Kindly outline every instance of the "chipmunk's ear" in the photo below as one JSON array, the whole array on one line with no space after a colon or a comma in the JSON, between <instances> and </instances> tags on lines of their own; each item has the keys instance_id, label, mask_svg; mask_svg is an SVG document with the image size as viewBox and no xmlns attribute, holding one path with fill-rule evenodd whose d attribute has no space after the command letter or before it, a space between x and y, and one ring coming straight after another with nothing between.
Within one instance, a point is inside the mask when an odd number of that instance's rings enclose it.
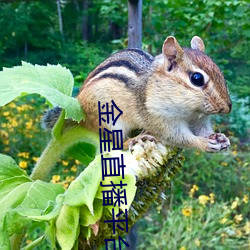
<instances>
[{"instance_id":1,"label":"chipmunk's ear","mask_svg":"<svg viewBox=\"0 0 250 250\"><path fill-rule=\"evenodd\" d=\"M181 60L184 52L183 51L176 39L175 37L171 36L169 36L164 42L162 49L162 52L165 57L171 62L173 61L177 61Z\"/></svg>"},{"instance_id":2,"label":"chipmunk's ear","mask_svg":"<svg viewBox=\"0 0 250 250\"><path fill-rule=\"evenodd\" d=\"M194 36L191 41L191 48L194 49L199 50L203 52L205 51L205 46L203 41L200 37L196 36Z\"/></svg>"}]
</instances>

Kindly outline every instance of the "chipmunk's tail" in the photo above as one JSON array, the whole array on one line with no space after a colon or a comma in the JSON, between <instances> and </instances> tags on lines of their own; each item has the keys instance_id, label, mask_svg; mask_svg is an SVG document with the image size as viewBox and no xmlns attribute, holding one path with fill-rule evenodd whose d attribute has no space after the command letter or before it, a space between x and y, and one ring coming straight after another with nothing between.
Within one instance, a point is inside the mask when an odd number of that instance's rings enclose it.
<instances>
[{"instance_id":1,"label":"chipmunk's tail","mask_svg":"<svg viewBox=\"0 0 250 250\"><path fill-rule=\"evenodd\" d=\"M46 130L52 130L52 129L56 123L61 113L62 109L60 107L56 106L56 107L49 109L46 111L45 111L44 115L41 120L42 128Z\"/></svg>"}]
</instances>

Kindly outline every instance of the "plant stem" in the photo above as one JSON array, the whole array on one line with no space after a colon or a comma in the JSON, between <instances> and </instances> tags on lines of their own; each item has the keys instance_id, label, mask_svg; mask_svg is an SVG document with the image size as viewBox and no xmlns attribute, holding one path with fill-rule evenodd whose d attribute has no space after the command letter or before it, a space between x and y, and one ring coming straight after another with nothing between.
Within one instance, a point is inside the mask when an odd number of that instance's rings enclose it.
<instances>
[{"instance_id":1,"label":"plant stem","mask_svg":"<svg viewBox=\"0 0 250 250\"><path fill-rule=\"evenodd\" d=\"M64 130L60 138L52 138L44 151L38 161L30 177L34 180L40 179L41 180L46 180L46 179L58 160L59 160L62 154L71 146L79 142L84 142L92 144L96 147L96 154L100 153L99 152L99 135L79 125L75 125Z\"/></svg>"},{"instance_id":2,"label":"plant stem","mask_svg":"<svg viewBox=\"0 0 250 250\"><path fill-rule=\"evenodd\" d=\"M24 236L25 236L26 228L26 227L22 230L24 231L20 234L14 234L10 239L11 245L11 249L14 250L20 250Z\"/></svg>"}]
</instances>

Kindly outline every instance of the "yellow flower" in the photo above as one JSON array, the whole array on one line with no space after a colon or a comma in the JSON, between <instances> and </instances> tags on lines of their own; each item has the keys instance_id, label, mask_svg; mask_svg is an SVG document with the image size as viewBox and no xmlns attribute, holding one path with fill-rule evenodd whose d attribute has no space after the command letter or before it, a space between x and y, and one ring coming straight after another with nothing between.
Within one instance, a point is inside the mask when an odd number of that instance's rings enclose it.
<instances>
[{"instance_id":1,"label":"yellow flower","mask_svg":"<svg viewBox=\"0 0 250 250\"><path fill-rule=\"evenodd\" d=\"M71 182L76 178L73 176L67 176L66 179L67 182Z\"/></svg>"},{"instance_id":2,"label":"yellow flower","mask_svg":"<svg viewBox=\"0 0 250 250\"><path fill-rule=\"evenodd\" d=\"M237 155L237 150L233 150L232 153L234 156Z\"/></svg>"},{"instance_id":3,"label":"yellow flower","mask_svg":"<svg viewBox=\"0 0 250 250\"><path fill-rule=\"evenodd\" d=\"M39 157L32 157L33 161L36 162L38 161Z\"/></svg>"},{"instance_id":4,"label":"yellow flower","mask_svg":"<svg viewBox=\"0 0 250 250\"><path fill-rule=\"evenodd\" d=\"M182 210L182 214L187 217L189 217L192 213L192 209L189 207L184 208Z\"/></svg>"},{"instance_id":5,"label":"yellow flower","mask_svg":"<svg viewBox=\"0 0 250 250\"><path fill-rule=\"evenodd\" d=\"M210 199L208 196L204 195L200 195L198 198L200 204L202 204L204 206Z\"/></svg>"},{"instance_id":6,"label":"yellow flower","mask_svg":"<svg viewBox=\"0 0 250 250\"><path fill-rule=\"evenodd\" d=\"M232 204L231 207L231 209L235 209L239 204L239 199L237 196L235 200Z\"/></svg>"},{"instance_id":7,"label":"yellow flower","mask_svg":"<svg viewBox=\"0 0 250 250\"><path fill-rule=\"evenodd\" d=\"M228 167L228 163L226 162L221 162L221 165L226 167L227 165Z\"/></svg>"},{"instance_id":8,"label":"yellow flower","mask_svg":"<svg viewBox=\"0 0 250 250\"><path fill-rule=\"evenodd\" d=\"M32 107L26 104L19 106L17 106L17 109L20 113L20 111L24 111L30 109L34 109Z\"/></svg>"},{"instance_id":9,"label":"yellow flower","mask_svg":"<svg viewBox=\"0 0 250 250\"><path fill-rule=\"evenodd\" d=\"M10 151L10 147L5 147L4 150L4 152L9 152Z\"/></svg>"},{"instance_id":10,"label":"yellow flower","mask_svg":"<svg viewBox=\"0 0 250 250\"><path fill-rule=\"evenodd\" d=\"M78 160L75 160L75 164L79 165L80 164L82 163Z\"/></svg>"},{"instance_id":11,"label":"yellow flower","mask_svg":"<svg viewBox=\"0 0 250 250\"><path fill-rule=\"evenodd\" d=\"M58 183L59 182L61 177L59 176L61 175L53 175L52 178L51 182L54 183Z\"/></svg>"},{"instance_id":12,"label":"yellow flower","mask_svg":"<svg viewBox=\"0 0 250 250\"><path fill-rule=\"evenodd\" d=\"M240 215L235 215L234 218L235 223L238 224L243 220L243 218L242 214L238 214Z\"/></svg>"},{"instance_id":13,"label":"yellow flower","mask_svg":"<svg viewBox=\"0 0 250 250\"><path fill-rule=\"evenodd\" d=\"M246 223L244 227L244 230L246 234L250 234L250 222L249 221L247 222Z\"/></svg>"},{"instance_id":14,"label":"yellow flower","mask_svg":"<svg viewBox=\"0 0 250 250\"><path fill-rule=\"evenodd\" d=\"M199 239L197 237L194 242L197 247L200 247L201 243Z\"/></svg>"},{"instance_id":15,"label":"yellow flower","mask_svg":"<svg viewBox=\"0 0 250 250\"><path fill-rule=\"evenodd\" d=\"M9 139L8 138L4 138L3 141L3 142L5 145L9 145Z\"/></svg>"},{"instance_id":16,"label":"yellow flower","mask_svg":"<svg viewBox=\"0 0 250 250\"><path fill-rule=\"evenodd\" d=\"M33 121L31 120L27 122L26 123L26 127L27 129L31 129L33 125Z\"/></svg>"},{"instance_id":17,"label":"yellow flower","mask_svg":"<svg viewBox=\"0 0 250 250\"><path fill-rule=\"evenodd\" d=\"M68 166L69 163L66 161L62 160L62 164L65 166Z\"/></svg>"},{"instance_id":18,"label":"yellow flower","mask_svg":"<svg viewBox=\"0 0 250 250\"><path fill-rule=\"evenodd\" d=\"M63 186L66 191L67 187L68 189L69 183L65 182L64 181Z\"/></svg>"},{"instance_id":19,"label":"yellow flower","mask_svg":"<svg viewBox=\"0 0 250 250\"><path fill-rule=\"evenodd\" d=\"M8 136L9 136L7 132L3 130L0 130L0 133L1 137L8 138Z\"/></svg>"},{"instance_id":20,"label":"yellow flower","mask_svg":"<svg viewBox=\"0 0 250 250\"><path fill-rule=\"evenodd\" d=\"M226 223L228 219L224 217L224 219L223 217L220 221L220 224L225 224Z\"/></svg>"},{"instance_id":21,"label":"yellow flower","mask_svg":"<svg viewBox=\"0 0 250 250\"><path fill-rule=\"evenodd\" d=\"M22 169L26 169L28 167L28 163L25 161L21 161L20 163L19 161L19 165Z\"/></svg>"},{"instance_id":22,"label":"yellow flower","mask_svg":"<svg viewBox=\"0 0 250 250\"><path fill-rule=\"evenodd\" d=\"M15 119L11 121L12 128L13 127L17 127L18 125L17 121Z\"/></svg>"},{"instance_id":23,"label":"yellow flower","mask_svg":"<svg viewBox=\"0 0 250 250\"><path fill-rule=\"evenodd\" d=\"M210 199L210 203L212 204L216 201L213 200L215 200L215 196L214 193L210 193L209 195Z\"/></svg>"},{"instance_id":24,"label":"yellow flower","mask_svg":"<svg viewBox=\"0 0 250 250\"><path fill-rule=\"evenodd\" d=\"M192 198L195 192L199 190L199 187L197 185L193 185L189 193L189 196Z\"/></svg>"},{"instance_id":25,"label":"yellow flower","mask_svg":"<svg viewBox=\"0 0 250 250\"><path fill-rule=\"evenodd\" d=\"M17 156L25 158L29 158L29 152L21 152L17 154L19 155Z\"/></svg>"},{"instance_id":26,"label":"yellow flower","mask_svg":"<svg viewBox=\"0 0 250 250\"><path fill-rule=\"evenodd\" d=\"M71 171L76 172L77 172L77 168L76 165L74 165L71 167Z\"/></svg>"},{"instance_id":27,"label":"yellow flower","mask_svg":"<svg viewBox=\"0 0 250 250\"><path fill-rule=\"evenodd\" d=\"M12 102L13 103L11 103L8 105L12 108L15 108L16 106L16 104Z\"/></svg>"},{"instance_id":28,"label":"yellow flower","mask_svg":"<svg viewBox=\"0 0 250 250\"><path fill-rule=\"evenodd\" d=\"M243 200L243 201L246 205L249 201L249 199L248 195L244 195Z\"/></svg>"},{"instance_id":29,"label":"yellow flower","mask_svg":"<svg viewBox=\"0 0 250 250\"><path fill-rule=\"evenodd\" d=\"M179 250L186 250L186 247L182 246Z\"/></svg>"},{"instance_id":30,"label":"yellow flower","mask_svg":"<svg viewBox=\"0 0 250 250\"><path fill-rule=\"evenodd\" d=\"M5 116L9 116L9 112L8 111L4 111L6 112L3 112L4 117Z\"/></svg>"}]
</instances>

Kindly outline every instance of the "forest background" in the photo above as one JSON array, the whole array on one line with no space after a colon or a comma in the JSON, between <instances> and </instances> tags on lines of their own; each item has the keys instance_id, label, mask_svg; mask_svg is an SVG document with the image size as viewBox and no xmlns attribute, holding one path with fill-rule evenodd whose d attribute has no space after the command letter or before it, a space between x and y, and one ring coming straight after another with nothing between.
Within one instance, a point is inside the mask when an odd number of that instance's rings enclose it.
<instances>
[{"instance_id":1,"label":"forest background","mask_svg":"<svg viewBox=\"0 0 250 250\"><path fill-rule=\"evenodd\" d=\"M233 110L230 115L214 118L215 127L230 137L232 146L230 151L219 154L206 154L196 151L184 151L186 158L183 169L173 182L171 189L166 191L166 201L155 205L138 224L137 249L248 249L250 242L249 202L250 181L249 174L250 170L249 141L250 115L249 111L250 101L250 24L249 20L250 8L250 1L223 1L209 0L193 1L143 0L143 14L142 45L143 49L155 55L160 53L162 44L167 36L174 35L182 46L188 47L192 37L197 34L204 40L207 54L219 65L225 75L233 102ZM110 54L127 47L128 11L127 1L98 0L26 1L15 0L11 1L0 1L0 68L20 65L22 60L35 64L60 64L69 68L74 76L76 87L80 87L89 72ZM0 153L12 155L22 168L30 172L30 167L45 146L48 136L41 128L40 119L47 106L38 96L28 97L30 104L25 104L27 97L0 109ZM58 163L57 171L51 177L52 182L62 183L66 187L81 171L82 165L67 158ZM32 235L26 241L32 241ZM40 234L35 229L33 234Z\"/></svg>"}]
</instances>

